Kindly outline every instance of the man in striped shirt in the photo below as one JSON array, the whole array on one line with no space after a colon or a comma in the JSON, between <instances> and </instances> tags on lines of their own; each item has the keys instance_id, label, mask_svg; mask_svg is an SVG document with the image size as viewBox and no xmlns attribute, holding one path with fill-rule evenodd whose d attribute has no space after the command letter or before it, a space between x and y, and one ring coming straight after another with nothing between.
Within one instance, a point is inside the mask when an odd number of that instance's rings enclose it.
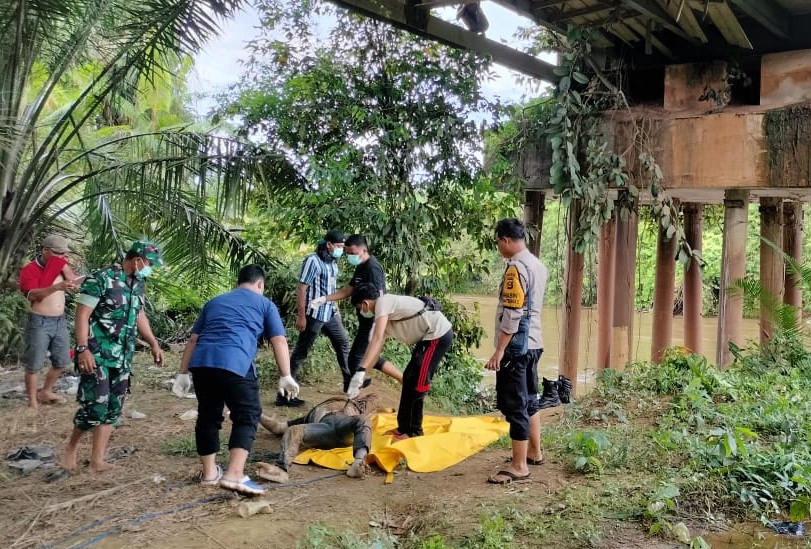
<instances>
[{"instance_id":1,"label":"man in striped shirt","mask_svg":"<svg viewBox=\"0 0 811 549\"><path fill-rule=\"evenodd\" d=\"M345 240L344 234L337 230L330 230L318 244L316 250L305 258L297 287L297 316L296 327L299 332L299 338L292 354L290 362L291 375L297 379L301 364L307 357L318 335L322 332L329 339L335 351L345 387L352 375L347 361L351 343L335 302L326 302L315 309L308 306L312 300L337 292L338 271L337 260L342 256ZM304 404L303 400L296 398L288 399L279 393L276 400L276 406L300 406Z\"/></svg>"}]
</instances>

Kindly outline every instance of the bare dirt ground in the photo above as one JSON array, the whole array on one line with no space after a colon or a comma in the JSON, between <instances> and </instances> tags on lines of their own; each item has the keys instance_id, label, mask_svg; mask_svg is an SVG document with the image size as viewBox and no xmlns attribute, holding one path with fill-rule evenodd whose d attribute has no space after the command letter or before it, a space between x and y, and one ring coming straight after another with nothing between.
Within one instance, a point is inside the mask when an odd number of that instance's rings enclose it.
<instances>
[{"instance_id":1,"label":"bare dirt ground","mask_svg":"<svg viewBox=\"0 0 811 549\"><path fill-rule=\"evenodd\" d=\"M451 544L472 537L488 509L509 508L532 514L555 513L559 494L571 484L589 482L581 475L568 475L562 456L547 455L545 464L533 469L532 480L505 486L488 485L485 478L502 467L509 450L491 447L444 471L421 475L400 467L389 485L383 472L374 468L364 480L350 479L340 472L309 465L293 465L288 485L265 483L270 489L264 499L271 503L272 513L239 518L236 507L243 499L217 488L201 487L194 479L200 468L192 445L194 421L181 420L181 414L196 408L196 401L172 397L166 383L174 374L175 368L138 374L138 365L132 395L126 403L124 424L115 430L110 448L135 447L134 453L117 461L118 471L94 474L81 464L90 455L89 436L80 451L80 470L73 476L48 483L47 476L52 469L38 469L24 476L6 467L0 470L0 548L163 548L236 547L279 548L295 547L312 524L321 523L332 530L366 532L379 528L391 535L416 534L422 538L436 532ZM66 405L41 406L37 414L29 414L22 399L0 398L0 450L4 459L14 449L25 446L50 446L60 453L70 431L75 405L70 396ZM598 547L673 547L648 537L637 525L618 523L614 531L604 532ZM278 448L278 438L259 428L252 459L269 461ZM324 385L303 385L301 395L310 405L341 392L338 382ZM397 407L398 389L376 376L372 388L381 397L382 407ZM293 418L303 409L275 408L272 390L262 395L266 411ZM0 385L22 381L22 370L14 368L0 372ZM515 539L516 547L538 547L538 539ZM166 449L181 446L185 439L189 455L173 455ZM555 422L559 408L545 411L544 422ZM568 540L539 546L570 547L581 545ZM134 410L147 416L138 420L130 417Z\"/></svg>"}]
</instances>

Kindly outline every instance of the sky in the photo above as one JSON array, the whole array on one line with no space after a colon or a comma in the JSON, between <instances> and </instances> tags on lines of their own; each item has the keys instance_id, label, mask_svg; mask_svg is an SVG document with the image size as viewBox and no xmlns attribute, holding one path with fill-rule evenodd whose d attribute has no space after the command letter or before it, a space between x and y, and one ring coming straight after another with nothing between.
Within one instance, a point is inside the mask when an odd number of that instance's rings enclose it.
<instances>
[{"instance_id":1,"label":"sky","mask_svg":"<svg viewBox=\"0 0 811 549\"><path fill-rule=\"evenodd\" d=\"M247 57L244 45L259 34L257 27L259 19L253 8L248 8L223 24L221 34L211 41L200 54L196 56L194 72L189 80L189 85L193 98L193 106L198 115L203 115L209 111L213 105L212 95L227 89L231 85L237 82L242 72L241 60ZM505 42L515 47L520 44L513 36L518 27L531 25L530 21L494 3L484 1L481 6L490 24L485 37L498 41ZM494 68L495 78L484 83L483 92L490 99L500 99L506 102L522 102L537 95L537 90L517 84L517 74L497 64ZM451 21L455 19L456 7L448 7L431 13L445 20ZM555 62L550 57L545 60Z\"/></svg>"}]
</instances>

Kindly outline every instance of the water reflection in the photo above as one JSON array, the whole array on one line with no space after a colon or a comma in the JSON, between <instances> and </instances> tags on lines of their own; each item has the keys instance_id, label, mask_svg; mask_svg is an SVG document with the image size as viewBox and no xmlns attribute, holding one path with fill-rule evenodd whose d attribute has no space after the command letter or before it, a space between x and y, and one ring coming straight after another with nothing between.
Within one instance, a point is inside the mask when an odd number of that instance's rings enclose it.
<instances>
[{"instance_id":1,"label":"water reflection","mask_svg":"<svg viewBox=\"0 0 811 549\"><path fill-rule=\"evenodd\" d=\"M756 547L760 549L795 549L808 547L808 540L802 537L779 535L758 523L744 523L732 527L725 532L708 534L703 534L702 538L714 549L739 549Z\"/></svg>"},{"instance_id":2,"label":"water reflection","mask_svg":"<svg viewBox=\"0 0 811 549\"><path fill-rule=\"evenodd\" d=\"M597 308L584 308L582 312L581 325L578 382L580 392L592 385L596 370L597 330ZM539 365L539 375L549 378L558 377L559 347L563 318L563 309L556 307L544 307L542 320L544 347L544 352ZM480 346L471 350L480 361L486 362L491 355L494 345L494 322L497 300L495 296L470 295L456 295L454 300L472 311L477 303L485 335ZM649 360L652 328L652 312L637 312L634 317L634 334L631 352L633 360ZM702 318L702 354L707 357L710 363L715 363L717 328L717 317ZM742 329L744 340L757 340L759 336L758 319L744 319ZM683 317L675 317L673 327L673 345L683 344Z\"/></svg>"}]
</instances>

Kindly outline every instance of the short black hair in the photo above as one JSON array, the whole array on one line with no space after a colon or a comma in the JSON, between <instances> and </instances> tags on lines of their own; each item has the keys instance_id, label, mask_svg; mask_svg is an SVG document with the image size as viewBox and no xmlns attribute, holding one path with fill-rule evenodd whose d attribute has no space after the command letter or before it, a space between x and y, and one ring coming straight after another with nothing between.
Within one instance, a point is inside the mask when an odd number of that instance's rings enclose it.
<instances>
[{"instance_id":1,"label":"short black hair","mask_svg":"<svg viewBox=\"0 0 811 549\"><path fill-rule=\"evenodd\" d=\"M364 235L360 234L352 234L347 238L345 242L345 246L350 246L354 247L357 246L367 248L367 241Z\"/></svg>"},{"instance_id":2,"label":"short black hair","mask_svg":"<svg viewBox=\"0 0 811 549\"><path fill-rule=\"evenodd\" d=\"M242 267L239 272L237 283L239 285L246 283L254 283L260 280L264 280L266 277L266 272L263 267L257 264L250 264Z\"/></svg>"},{"instance_id":3,"label":"short black hair","mask_svg":"<svg viewBox=\"0 0 811 549\"><path fill-rule=\"evenodd\" d=\"M380 295L380 290L373 283L360 283L355 287L351 297L351 303L353 306L357 306L365 300L376 300Z\"/></svg>"},{"instance_id":4,"label":"short black hair","mask_svg":"<svg viewBox=\"0 0 811 549\"><path fill-rule=\"evenodd\" d=\"M525 240L526 234L524 223L520 220L516 218L506 218L497 222L495 229L496 237L499 238L509 238L513 240Z\"/></svg>"}]
</instances>

